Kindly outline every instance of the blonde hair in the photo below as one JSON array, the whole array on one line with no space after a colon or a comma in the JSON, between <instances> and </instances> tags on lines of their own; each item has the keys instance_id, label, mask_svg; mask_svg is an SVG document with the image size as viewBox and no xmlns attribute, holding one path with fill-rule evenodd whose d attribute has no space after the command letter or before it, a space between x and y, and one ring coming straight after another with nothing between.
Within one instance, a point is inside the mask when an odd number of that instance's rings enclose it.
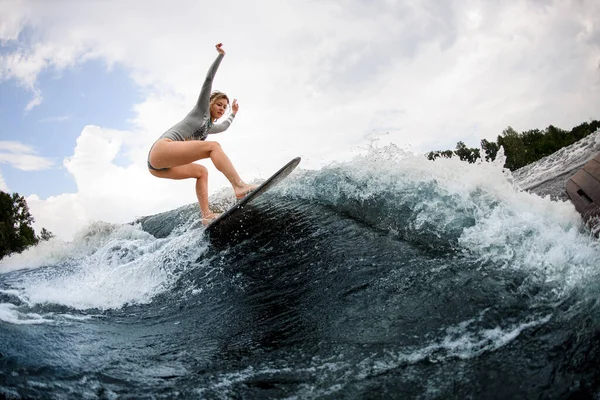
<instances>
[{"instance_id":1,"label":"blonde hair","mask_svg":"<svg viewBox=\"0 0 600 400\"><path fill-rule=\"evenodd\" d=\"M225 99L229 105L230 102L228 97L225 93L217 91L213 91L210 96L209 101L210 106L211 106L217 101L221 99Z\"/></svg>"}]
</instances>

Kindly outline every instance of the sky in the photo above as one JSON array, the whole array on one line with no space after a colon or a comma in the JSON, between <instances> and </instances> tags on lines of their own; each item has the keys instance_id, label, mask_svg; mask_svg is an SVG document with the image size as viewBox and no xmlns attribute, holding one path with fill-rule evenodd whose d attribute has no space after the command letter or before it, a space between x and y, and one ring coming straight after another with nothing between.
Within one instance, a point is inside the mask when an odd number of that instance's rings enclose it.
<instances>
[{"instance_id":1,"label":"sky","mask_svg":"<svg viewBox=\"0 0 600 400\"><path fill-rule=\"evenodd\" d=\"M44 227L66 241L92 221L122 223L195 202L194 182L161 180L147 173L146 158L151 144L167 129L183 118L194 104L207 71L217 54L213 45L222 41L226 54L212 86L238 100L241 108L231 128L208 139L221 143L244 180L264 179L292 158L301 155L303 168L318 168L335 161L346 160L372 143L392 143L415 154L454 148L459 140L478 148L481 139L495 140L508 125L519 131L555 125L566 130L600 116L600 3L596 0L516 0L508 2L481 0L388 0L384 1L348 0L258 0L253 2L186 0L0 0L0 189L25 196L35 220L36 233ZM209 168L210 193L228 186L221 174L206 160L199 162Z\"/></svg>"}]
</instances>

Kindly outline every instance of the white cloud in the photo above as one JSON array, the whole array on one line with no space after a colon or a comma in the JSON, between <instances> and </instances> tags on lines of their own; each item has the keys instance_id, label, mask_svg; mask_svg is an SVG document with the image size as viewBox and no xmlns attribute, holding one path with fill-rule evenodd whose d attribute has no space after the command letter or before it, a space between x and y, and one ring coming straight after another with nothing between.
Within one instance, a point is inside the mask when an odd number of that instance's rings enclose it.
<instances>
[{"instance_id":1,"label":"white cloud","mask_svg":"<svg viewBox=\"0 0 600 400\"><path fill-rule=\"evenodd\" d=\"M14 41L25 26L30 30L14 49L0 56L0 79L15 79L34 94L30 107L43 99L36 86L38 74L49 69L64 69L94 58L126 67L146 98L135 106L135 133L88 127L83 130L73 154L64 164L77 183L78 192L35 201L39 219L66 220L46 213L72 210L77 220L98 219L113 221L194 202L193 183L169 182L151 177L145 169L145 158L151 142L188 112L195 100L207 69L216 54L212 46L222 40L227 53L216 78L215 87L239 99L242 109L230 131L213 138L221 142L243 176L265 176L297 154L304 157L303 166L316 166L344 156L376 134L389 133L385 139L418 151L452 148L459 139L474 147L482 137L494 140L508 124L521 131L553 124L567 129L591 118L596 118L600 101L600 25L600 3L596 1L560 2L529 1L491 2L480 0L431 1L341 2L328 1L288 2L273 1L241 2L225 0L212 7L197 1L127 1L108 0L100 2L61 2L18 1L0 3L0 14L12 16L0 24L0 41ZM131 164L121 168L113 162L117 152L125 155ZM211 171L211 188L221 185L220 174Z\"/></svg>"},{"instance_id":2,"label":"white cloud","mask_svg":"<svg viewBox=\"0 0 600 400\"><path fill-rule=\"evenodd\" d=\"M43 100L43 97L40 90L36 87L32 87L31 90L33 94L33 98L29 101L25 108L26 112L31 110L35 107L41 104Z\"/></svg>"},{"instance_id":3,"label":"white cloud","mask_svg":"<svg viewBox=\"0 0 600 400\"><path fill-rule=\"evenodd\" d=\"M52 161L44 157L38 156L36 151L31 147L21 143L12 141L0 141L0 163L8 163L13 167L25 171L30 171L41 170L49 168L53 165Z\"/></svg>"},{"instance_id":4,"label":"white cloud","mask_svg":"<svg viewBox=\"0 0 600 400\"><path fill-rule=\"evenodd\" d=\"M14 141L0 141L0 151L5 151L13 153L35 154L35 150L31 147L22 143Z\"/></svg>"},{"instance_id":5,"label":"white cloud","mask_svg":"<svg viewBox=\"0 0 600 400\"><path fill-rule=\"evenodd\" d=\"M2 19L0 19L0 44L7 41L16 40L21 32L26 21L26 16L29 7L25 1L19 0L13 0L0 3L0 15L2 15Z\"/></svg>"}]
</instances>

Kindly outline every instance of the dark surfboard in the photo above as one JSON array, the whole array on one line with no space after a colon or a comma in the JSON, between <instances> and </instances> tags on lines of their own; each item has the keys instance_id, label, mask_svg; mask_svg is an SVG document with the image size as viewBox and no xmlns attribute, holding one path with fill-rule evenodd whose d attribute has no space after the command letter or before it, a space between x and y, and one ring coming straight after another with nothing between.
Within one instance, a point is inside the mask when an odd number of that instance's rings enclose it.
<instances>
[{"instance_id":1,"label":"dark surfboard","mask_svg":"<svg viewBox=\"0 0 600 400\"><path fill-rule=\"evenodd\" d=\"M582 216L594 233L598 235L600 226L599 222L600 212L600 153L585 164L583 168L573 175L566 184L566 190L569 197L576 209Z\"/></svg>"},{"instance_id":2,"label":"dark surfboard","mask_svg":"<svg viewBox=\"0 0 600 400\"><path fill-rule=\"evenodd\" d=\"M239 236L243 234L245 227L253 225L258 222L252 213L247 211L251 207L254 200L274 186L290 174L297 166L301 162L301 157L296 157L284 166L254 190L221 215L207 226L205 232L212 238L217 238L226 239L231 236Z\"/></svg>"}]
</instances>

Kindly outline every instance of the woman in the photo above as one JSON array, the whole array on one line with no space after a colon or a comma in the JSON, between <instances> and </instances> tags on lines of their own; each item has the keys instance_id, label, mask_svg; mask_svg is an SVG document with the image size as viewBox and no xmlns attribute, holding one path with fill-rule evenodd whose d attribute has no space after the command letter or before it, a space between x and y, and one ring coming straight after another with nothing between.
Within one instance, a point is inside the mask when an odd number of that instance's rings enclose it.
<instances>
[{"instance_id":1,"label":"woman","mask_svg":"<svg viewBox=\"0 0 600 400\"><path fill-rule=\"evenodd\" d=\"M196 193L198 200L203 224L207 224L219 215L210 210L208 200L208 172L205 167L193 162L201 159L210 158L217 169L224 174L231 184L238 199L243 197L257 186L247 184L241 179L231 162L218 143L211 141L205 141L208 134L223 132L229 127L239 109L236 98L232 101L232 113L222 122L216 125L217 120L223 116L229 104L229 99L224 93L216 92L211 94L212 82L225 53L220 42L216 47L218 55L208 72L196 104L190 113L181 121L165 132L153 145L149 153L147 164L151 174L159 178L178 179L196 178Z\"/></svg>"}]
</instances>

